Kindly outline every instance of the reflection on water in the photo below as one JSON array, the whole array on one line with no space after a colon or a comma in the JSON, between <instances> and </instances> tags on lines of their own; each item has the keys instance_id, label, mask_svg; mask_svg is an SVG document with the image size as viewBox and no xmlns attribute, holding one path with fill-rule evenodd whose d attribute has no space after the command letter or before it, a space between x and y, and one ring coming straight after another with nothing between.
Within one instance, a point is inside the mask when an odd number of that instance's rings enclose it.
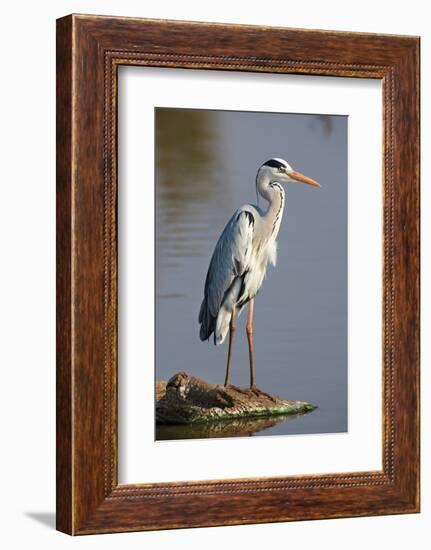
<instances>
[{"instance_id":1,"label":"reflection on water","mask_svg":"<svg viewBox=\"0 0 431 550\"><path fill-rule=\"evenodd\" d=\"M333 117L325 115L316 115L312 117L310 117L310 125L313 127L319 125L322 129L324 133L328 136L332 133L333 129Z\"/></svg>"},{"instance_id":2,"label":"reflection on water","mask_svg":"<svg viewBox=\"0 0 431 550\"><path fill-rule=\"evenodd\" d=\"M156 235L158 252L156 261L163 262L167 268L176 266L187 257L198 256L207 253L208 231L207 207L211 204L217 205L217 201L220 196L218 189L223 183L221 176L222 171L216 164L218 144L216 129L217 121L216 112L205 111L157 108L156 113L156 179L157 191L156 195L157 227ZM161 265L159 272L164 272Z\"/></svg>"},{"instance_id":3,"label":"reflection on water","mask_svg":"<svg viewBox=\"0 0 431 550\"><path fill-rule=\"evenodd\" d=\"M227 348L200 341L197 320L207 268L217 239L234 210L243 204L256 202L255 179L257 168L270 157L283 157L296 169L321 182L322 188L318 190L298 185L287 185L287 205L279 235L278 266L271 269L255 302L255 344L257 385L262 389L288 399L307 401L319 405L316 412L288 422L281 421L258 430L250 429L250 435L340 432L347 430L347 117L322 115L301 115L158 108L156 115L156 378L167 380L180 369L216 384L223 381ZM233 354L232 383L241 386L248 385L248 358L244 319L240 316Z\"/></svg>"},{"instance_id":4,"label":"reflection on water","mask_svg":"<svg viewBox=\"0 0 431 550\"><path fill-rule=\"evenodd\" d=\"M313 412L313 411L299 414L279 415L260 418L241 418L203 423L176 425L156 424L156 440L196 439L228 437L243 437L252 436L281 424L289 422Z\"/></svg>"}]
</instances>

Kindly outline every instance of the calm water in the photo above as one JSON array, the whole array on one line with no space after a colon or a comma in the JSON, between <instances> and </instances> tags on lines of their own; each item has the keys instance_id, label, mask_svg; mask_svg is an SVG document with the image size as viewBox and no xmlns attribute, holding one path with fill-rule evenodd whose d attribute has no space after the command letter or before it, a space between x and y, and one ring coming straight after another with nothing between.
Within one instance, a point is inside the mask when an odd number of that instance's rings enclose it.
<instances>
[{"instance_id":1,"label":"calm water","mask_svg":"<svg viewBox=\"0 0 431 550\"><path fill-rule=\"evenodd\" d=\"M245 203L256 203L255 178L258 167L270 157L283 157L297 170L319 181L322 189L290 184L286 186L287 203L278 239L278 265L268 269L267 277L256 300L254 329L256 382L259 387L288 399L303 400L316 404L319 408L307 415L260 424L255 428L245 422L243 431L236 426L218 428L212 432L168 428L156 435L161 439L250 435L270 435L343 432L347 430L347 117L169 109L157 109L156 117L156 378L166 380L181 369L214 383L224 383L227 345L217 346L200 340L197 320L208 264L217 239L234 210ZM234 348L231 383L242 386L248 386L248 350L245 329L246 311L239 319Z\"/></svg>"}]
</instances>

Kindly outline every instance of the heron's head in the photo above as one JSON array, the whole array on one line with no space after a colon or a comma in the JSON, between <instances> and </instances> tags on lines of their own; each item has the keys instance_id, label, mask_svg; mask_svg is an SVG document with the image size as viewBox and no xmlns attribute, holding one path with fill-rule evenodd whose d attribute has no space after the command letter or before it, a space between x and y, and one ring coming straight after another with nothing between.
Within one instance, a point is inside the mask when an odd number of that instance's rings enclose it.
<instances>
[{"instance_id":1,"label":"heron's head","mask_svg":"<svg viewBox=\"0 0 431 550\"><path fill-rule=\"evenodd\" d=\"M278 158L272 158L263 164L260 168L258 174L267 178L272 182L285 183L305 183L316 187L320 187L320 184L316 181L294 170L284 159Z\"/></svg>"}]
</instances>

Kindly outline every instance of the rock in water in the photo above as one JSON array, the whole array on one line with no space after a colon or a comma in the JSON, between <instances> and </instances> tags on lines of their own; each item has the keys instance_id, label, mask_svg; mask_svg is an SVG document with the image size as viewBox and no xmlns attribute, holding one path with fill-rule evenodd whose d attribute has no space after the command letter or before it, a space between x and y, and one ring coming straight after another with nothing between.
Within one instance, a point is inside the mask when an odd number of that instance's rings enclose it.
<instances>
[{"instance_id":1,"label":"rock in water","mask_svg":"<svg viewBox=\"0 0 431 550\"><path fill-rule=\"evenodd\" d=\"M232 386L225 387L220 385L211 384L197 377L189 375L184 372L178 372L168 382L162 381L156 381L156 421L160 424L186 424L236 418L268 417L274 415L300 414L314 410L316 406L306 402L287 400L267 393L257 388L243 388Z\"/></svg>"}]
</instances>

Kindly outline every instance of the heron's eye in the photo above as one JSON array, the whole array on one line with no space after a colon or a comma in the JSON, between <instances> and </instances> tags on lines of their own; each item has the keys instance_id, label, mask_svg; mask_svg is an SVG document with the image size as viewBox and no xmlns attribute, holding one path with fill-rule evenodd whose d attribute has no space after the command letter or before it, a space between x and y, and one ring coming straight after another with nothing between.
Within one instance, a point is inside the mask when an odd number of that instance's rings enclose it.
<instances>
[{"instance_id":1,"label":"heron's eye","mask_svg":"<svg viewBox=\"0 0 431 550\"><path fill-rule=\"evenodd\" d=\"M284 171L283 167L279 167L278 170L279 172L283 172Z\"/></svg>"}]
</instances>

